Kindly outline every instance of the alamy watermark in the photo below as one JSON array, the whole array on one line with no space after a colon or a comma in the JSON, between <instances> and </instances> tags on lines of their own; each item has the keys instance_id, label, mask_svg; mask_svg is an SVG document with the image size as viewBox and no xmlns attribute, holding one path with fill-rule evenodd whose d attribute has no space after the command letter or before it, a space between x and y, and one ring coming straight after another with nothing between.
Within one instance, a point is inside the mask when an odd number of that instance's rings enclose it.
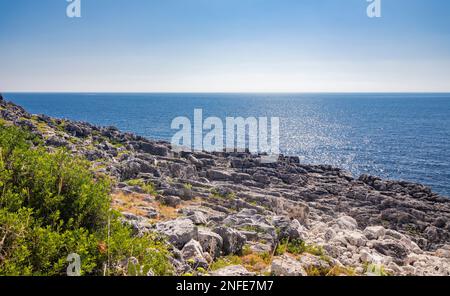
<instances>
[{"instance_id":1,"label":"alamy watermark","mask_svg":"<svg viewBox=\"0 0 450 296\"><path fill-rule=\"evenodd\" d=\"M370 18L380 18L381 16L381 0L365 0L370 3L369 4L367 8L367 16Z\"/></svg>"},{"instance_id":2,"label":"alamy watermark","mask_svg":"<svg viewBox=\"0 0 450 296\"><path fill-rule=\"evenodd\" d=\"M67 17L72 18L81 18L81 0L66 0L68 3L67 7L66 12ZM365 1L369 2L366 12L368 17L371 18L380 18L381 16L381 1L383 0L367 0Z\"/></svg>"},{"instance_id":3,"label":"alamy watermark","mask_svg":"<svg viewBox=\"0 0 450 296\"><path fill-rule=\"evenodd\" d=\"M279 133L280 121L278 117L271 117L270 119L266 117L249 117L245 118L241 117L227 117L224 123L220 117L208 117L203 119L203 109L194 109L194 123L187 117L180 117L174 118L171 124L172 129L178 130L173 136L171 142L174 150L179 152L183 151L232 152L243 152L248 151L249 153L261 155L261 162L277 162L280 153L279 144Z\"/></svg>"},{"instance_id":4,"label":"alamy watermark","mask_svg":"<svg viewBox=\"0 0 450 296\"><path fill-rule=\"evenodd\" d=\"M72 18L81 18L81 0L66 0L68 3L68 5L66 9L66 13L67 17Z\"/></svg>"},{"instance_id":5,"label":"alamy watermark","mask_svg":"<svg viewBox=\"0 0 450 296\"><path fill-rule=\"evenodd\" d=\"M66 261L70 263L69 264L66 270L67 276L80 276L81 274L81 259L79 255L75 253L72 253L68 255Z\"/></svg>"}]
</instances>

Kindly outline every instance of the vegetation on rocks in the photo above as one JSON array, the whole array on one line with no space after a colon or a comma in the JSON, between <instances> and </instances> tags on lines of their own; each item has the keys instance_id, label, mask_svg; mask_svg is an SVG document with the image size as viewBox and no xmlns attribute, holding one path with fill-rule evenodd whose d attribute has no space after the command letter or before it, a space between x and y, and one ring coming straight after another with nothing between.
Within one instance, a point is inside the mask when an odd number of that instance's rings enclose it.
<instances>
[{"instance_id":1,"label":"vegetation on rocks","mask_svg":"<svg viewBox=\"0 0 450 296\"><path fill-rule=\"evenodd\" d=\"M153 184L151 183L145 183L143 180L139 179L131 179L133 180L129 180L125 183L130 186L137 186L139 187L146 193L154 196L158 194L157 193Z\"/></svg>"},{"instance_id":2,"label":"vegetation on rocks","mask_svg":"<svg viewBox=\"0 0 450 296\"><path fill-rule=\"evenodd\" d=\"M356 178L344 170L325 165L304 165L297 156L280 156L276 163L262 163L260 155L232 152L178 152L167 142L150 140L134 134L120 132L116 127L99 127L88 123L52 118L45 115L31 115L21 107L2 99L0 95L0 215L0 274L60 275L65 273L67 254L78 253L82 260L81 272L85 275L159 275L171 273L178 275L228 275L235 276L264 275L298 276L381 275L450 275L450 200L435 193L424 185L400 181L391 181L365 175Z\"/></svg>"},{"instance_id":3,"label":"vegetation on rocks","mask_svg":"<svg viewBox=\"0 0 450 296\"><path fill-rule=\"evenodd\" d=\"M306 244L304 241L297 239L290 240L286 239L282 239L279 243L275 252L276 255L281 255L287 252L288 253L296 255L301 255L299 254L307 253L318 256L323 256L324 252L322 248L320 247Z\"/></svg>"},{"instance_id":4,"label":"vegetation on rocks","mask_svg":"<svg viewBox=\"0 0 450 296\"><path fill-rule=\"evenodd\" d=\"M127 273L127 268L123 268L120 263L134 257L143 266L154 273L163 275L170 272L170 266L167 259L169 255L165 243L152 234L147 234L141 237L133 237L131 229L120 221L120 214L110 210L110 183L108 177L99 174L95 175L89 170L90 164L80 158L74 157L64 150L58 149L50 153L35 136L27 131L16 127L0 125L0 275L65 275L68 263L65 258L71 253L77 253L81 258L81 273L85 275L118 274Z\"/></svg>"}]
</instances>

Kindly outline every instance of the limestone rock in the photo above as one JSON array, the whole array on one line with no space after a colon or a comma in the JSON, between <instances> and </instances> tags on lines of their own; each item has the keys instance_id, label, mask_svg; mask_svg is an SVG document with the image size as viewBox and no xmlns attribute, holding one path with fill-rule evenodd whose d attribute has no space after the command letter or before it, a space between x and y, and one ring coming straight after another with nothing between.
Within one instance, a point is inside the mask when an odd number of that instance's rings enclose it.
<instances>
[{"instance_id":1,"label":"limestone rock","mask_svg":"<svg viewBox=\"0 0 450 296\"><path fill-rule=\"evenodd\" d=\"M273 261L272 260L271 270L273 275L278 276L307 276L307 274L301 263L290 257L286 255L282 255L284 256L275 257Z\"/></svg>"},{"instance_id":2,"label":"limestone rock","mask_svg":"<svg viewBox=\"0 0 450 296\"><path fill-rule=\"evenodd\" d=\"M180 218L180 219L173 220L156 224L156 230L161 233L167 236L170 243L171 243L178 248L182 249L186 243L193 239L198 239L198 231L197 227L193 224L191 220L185 219Z\"/></svg>"},{"instance_id":3,"label":"limestone rock","mask_svg":"<svg viewBox=\"0 0 450 296\"><path fill-rule=\"evenodd\" d=\"M240 233L232 228L220 226L220 227L215 227L214 232L221 236L223 240L223 245L222 250L224 255L233 254L237 254L241 252L246 240L245 236Z\"/></svg>"},{"instance_id":4,"label":"limestone rock","mask_svg":"<svg viewBox=\"0 0 450 296\"><path fill-rule=\"evenodd\" d=\"M250 272L242 266L240 265L236 265L234 266L228 266L217 270L210 273L211 276L253 276L256 274L251 272Z\"/></svg>"}]
</instances>

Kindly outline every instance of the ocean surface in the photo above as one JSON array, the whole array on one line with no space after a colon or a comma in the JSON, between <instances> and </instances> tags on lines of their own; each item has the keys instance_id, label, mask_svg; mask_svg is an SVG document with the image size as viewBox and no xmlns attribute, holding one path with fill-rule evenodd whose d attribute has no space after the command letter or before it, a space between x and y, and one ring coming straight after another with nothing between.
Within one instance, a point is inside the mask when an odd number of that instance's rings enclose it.
<instances>
[{"instance_id":1,"label":"ocean surface","mask_svg":"<svg viewBox=\"0 0 450 296\"><path fill-rule=\"evenodd\" d=\"M80 94L6 93L3 97L24 107L32 113L89 122L99 125L113 125L125 131L129 131L149 138L170 140L176 131L171 129L171 122L175 117L184 116L193 119L194 108L202 108L205 116L230 117L271 117L276 116L280 118L280 149L285 154L300 156L302 162L313 164L328 164L349 170L356 176L365 173L391 179L412 181L429 185L433 190L450 197L450 94Z\"/></svg>"}]
</instances>

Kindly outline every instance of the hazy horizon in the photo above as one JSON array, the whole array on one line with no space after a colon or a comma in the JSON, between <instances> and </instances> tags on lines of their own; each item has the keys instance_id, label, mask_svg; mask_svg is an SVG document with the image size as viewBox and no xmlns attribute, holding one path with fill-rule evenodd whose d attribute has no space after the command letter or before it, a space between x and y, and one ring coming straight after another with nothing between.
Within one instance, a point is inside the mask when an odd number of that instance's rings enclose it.
<instances>
[{"instance_id":1,"label":"hazy horizon","mask_svg":"<svg viewBox=\"0 0 450 296\"><path fill-rule=\"evenodd\" d=\"M81 0L82 17L70 19L66 15L67 2L63 0L30 1L26 0L6 1L0 0L0 11L5 12L0 19L0 92L170 93L445 93L450 92L450 2L442 0L382 0L382 18L370 18L366 16L367 0L264 0L219 0L215 1L195 0L190 1L174 0L95 1Z\"/></svg>"},{"instance_id":2,"label":"hazy horizon","mask_svg":"<svg viewBox=\"0 0 450 296\"><path fill-rule=\"evenodd\" d=\"M356 94L394 94L422 94L426 95L431 94L446 95L450 94L450 91L430 91L426 92L414 91L397 91L393 92L375 91L356 92L344 91L340 92L312 91L311 92L305 91L254 91L239 91L241 92L233 91L194 91L196 92L188 91L145 91L141 92L137 91L125 91L127 92L119 91L115 92L105 91L4 91L0 90L0 94Z\"/></svg>"}]
</instances>

